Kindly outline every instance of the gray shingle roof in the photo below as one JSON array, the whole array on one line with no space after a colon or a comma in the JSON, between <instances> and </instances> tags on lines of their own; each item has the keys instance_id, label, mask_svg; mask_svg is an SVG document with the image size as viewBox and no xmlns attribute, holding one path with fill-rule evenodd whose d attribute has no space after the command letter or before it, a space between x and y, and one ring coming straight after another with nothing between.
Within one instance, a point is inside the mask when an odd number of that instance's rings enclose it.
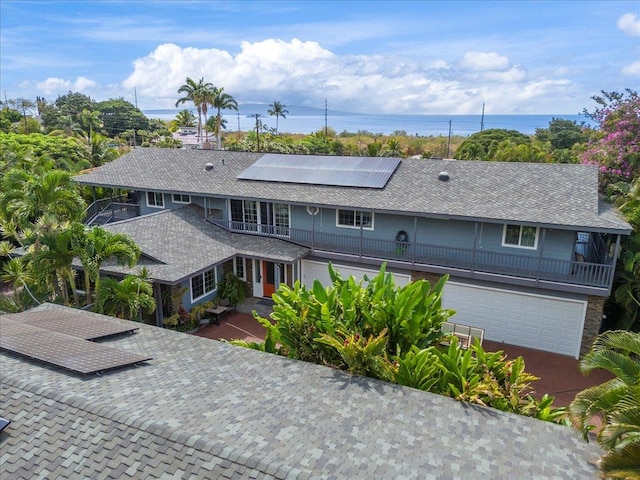
<instances>
[{"instance_id":1,"label":"gray shingle roof","mask_svg":"<svg viewBox=\"0 0 640 480\"><path fill-rule=\"evenodd\" d=\"M77 376L2 352L0 358L2 414L13 422L1 433L0 470L9 478L349 478L404 479L467 478L546 478L581 479L598 477L594 462L601 453L594 443L587 444L567 427L461 403L451 399L257 351L141 324L138 333L103 342L118 348L154 356L147 365L89 377ZM48 304L38 308L65 308Z\"/></svg>"},{"instance_id":2,"label":"gray shingle roof","mask_svg":"<svg viewBox=\"0 0 640 480\"><path fill-rule=\"evenodd\" d=\"M163 282L174 283L238 255L263 258L278 262L293 262L308 253L309 249L278 239L229 232L204 220L204 210L194 205L189 205L178 209L164 211L115 223L104 225L105 229L115 232L128 234L138 244L146 258L142 258L138 265L148 267L150 278ZM114 273L127 273L129 269L118 265L114 262L105 262L102 271Z\"/></svg>"},{"instance_id":3,"label":"gray shingle roof","mask_svg":"<svg viewBox=\"0 0 640 480\"><path fill-rule=\"evenodd\" d=\"M404 159L384 189L356 188L240 180L235 178L263 154L204 150L199 151L143 148L135 150L117 160L76 178L82 184L120 187L130 189L180 192L189 194L270 200L299 204L347 207L451 218L477 219L498 222L513 221L561 227L630 233L629 225L608 209L601 209L598 194L598 169L594 166L581 165L484 162L472 161ZM441 171L449 172L450 180L444 183L437 178ZM204 169L205 163L212 163L214 167L210 172Z\"/></svg>"}]
</instances>

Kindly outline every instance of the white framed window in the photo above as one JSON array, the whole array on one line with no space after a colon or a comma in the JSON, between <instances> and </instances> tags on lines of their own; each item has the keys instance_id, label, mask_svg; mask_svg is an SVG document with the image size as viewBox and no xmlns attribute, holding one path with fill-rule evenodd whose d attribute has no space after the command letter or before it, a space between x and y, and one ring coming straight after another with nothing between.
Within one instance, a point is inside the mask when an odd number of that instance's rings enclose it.
<instances>
[{"instance_id":1,"label":"white framed window","mask_svg":"<svg viewBox=\"0 0 640 480\"><path fill-rule=\"evenodd\" d=\"M246 280L246 261L245 257L239 256L238 256L234 258L234 272L236 276L244 280Z\"/></svg>"},{"instance_id":2,"label":"white framed window","mask_svg":"<svg viewBox=\"0 0 640 480\"><path fill-rule=\"evenodd\" d=\"M147 204L149 207L160 208L164 208L164 198L163 193L159 192L147 192Z\"/></svg>"},{"instance_id":3,"label":"white framed window","mask_svg":"<svg viewBox=\"0 0 640 480\"><path fill-rule=\"evenodd\" d=\"M191 300L193 302L215 291L217 286L217 273L215 267L211 269L194 276L190 279L191 289Z\"/></svg>"},{"instance_id":4,"label":"white framed window","mask_svg":"<svg viewBox=\"0 0 640 480\"><path fill-rule=\"evenodd\" d=\"M369 211L338 209L336 212L336 227L353 228L362 228L366 230L374 230L374 216L373 212Z\"/></svg>"},{"instance_id":5,"label":"white framed window","mask_svg":"<svg viewBox=\"0 0 640 480\"><path fill-rule=\"evenodd\" d=\"M537 244L539 235L539 228L537 227L519 225L509 224L505 224L503 232L502 246L511 247L531 249L537 249Z\"/></svg>"},{"instance_id":6,"label":"white framed window","mask_svg":"<svg viewBox=\"0 0 640 480\"><path fill-rule=\"evenodd\" d=\"M180 194L175 194L174 192L173 197L173 203L184 204L190 204L191 200L190 195Z\"/></svg>"}]
</instances>

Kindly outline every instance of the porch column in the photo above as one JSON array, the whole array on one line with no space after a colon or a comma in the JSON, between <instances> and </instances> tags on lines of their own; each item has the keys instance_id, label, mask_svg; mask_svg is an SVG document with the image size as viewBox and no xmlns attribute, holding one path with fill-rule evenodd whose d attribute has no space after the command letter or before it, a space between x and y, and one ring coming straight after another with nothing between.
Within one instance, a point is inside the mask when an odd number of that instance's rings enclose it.
<instances>
[{"instance_id":1,"label":"porch column","mask_svg":"<svg viewBox=\"0 0 640 480\"><path fill-rule=\"evenodd\" d=\"M412 259L412 265L415 265L416 261L417 239L417 229L418 217L414 216L413 240Z\"/></svg>"}]
</instances>

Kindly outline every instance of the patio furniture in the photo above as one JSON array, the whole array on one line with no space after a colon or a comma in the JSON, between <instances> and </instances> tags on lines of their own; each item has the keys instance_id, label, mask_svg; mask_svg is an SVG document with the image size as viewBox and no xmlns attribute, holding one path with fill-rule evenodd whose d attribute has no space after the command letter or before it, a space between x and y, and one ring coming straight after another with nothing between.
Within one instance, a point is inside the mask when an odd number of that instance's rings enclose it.
<instances>
[{"instance_id":1,"label":"patio furniture","mask_svg":"<svg viewBox=\"0 0 640 480\"><path fill-rule=\"evenodd\" d=\"M446 334L452 334L458 338L458 344L461 348L466 349L471 346L477 337L481 346L484 338L484 329L465 325L458 324L451 322L444 322L442 326L442 331ZM443 342L443 344L448 345L448 342Z\"/></svg>"}]
</instances>

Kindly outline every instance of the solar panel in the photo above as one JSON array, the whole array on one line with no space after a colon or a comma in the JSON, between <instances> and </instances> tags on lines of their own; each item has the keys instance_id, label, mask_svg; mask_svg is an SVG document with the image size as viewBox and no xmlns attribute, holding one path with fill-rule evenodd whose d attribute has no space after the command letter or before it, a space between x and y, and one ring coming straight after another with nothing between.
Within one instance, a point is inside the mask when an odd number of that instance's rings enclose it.
<instances>
[{"instance_id":1,"label":"solar panel","mask_svg":"<svg viewBox=\"0 0 640 480\"><path fill-rule=\"evenodd\" d=\"M89 312L67 308L49 308L49 309L30 311L5 316L11 320L22 324L35 326L40 328L89 340L93 340L123 333L130 333L139 329L134 322L111 320L99 318Z\"/></svg>"},{"instance_id":2,"label":"solar panel","mask_svg":"<svg viewBox=\"0 0 640 480\"><path fill-rule=\"evenodd\" d=\"M95 373L140 363L153 358L99 344L80 338L14 321L3 316L0 320L0 349L8 351L83 374Z\"/></svg>"},{"instance_id":3,"label":"solar panel","mask_svg":"<svg viewBox=\"0 0 640 480\"><path fill-rule=\"evenodd\" d=\"M400 163L400 159L394 158L368 157L322 156L292 155L266 154L236 177L242 180L270 181L277 182L338 186L375 188L384 188Z\"/></svg>"}]
</instances>

